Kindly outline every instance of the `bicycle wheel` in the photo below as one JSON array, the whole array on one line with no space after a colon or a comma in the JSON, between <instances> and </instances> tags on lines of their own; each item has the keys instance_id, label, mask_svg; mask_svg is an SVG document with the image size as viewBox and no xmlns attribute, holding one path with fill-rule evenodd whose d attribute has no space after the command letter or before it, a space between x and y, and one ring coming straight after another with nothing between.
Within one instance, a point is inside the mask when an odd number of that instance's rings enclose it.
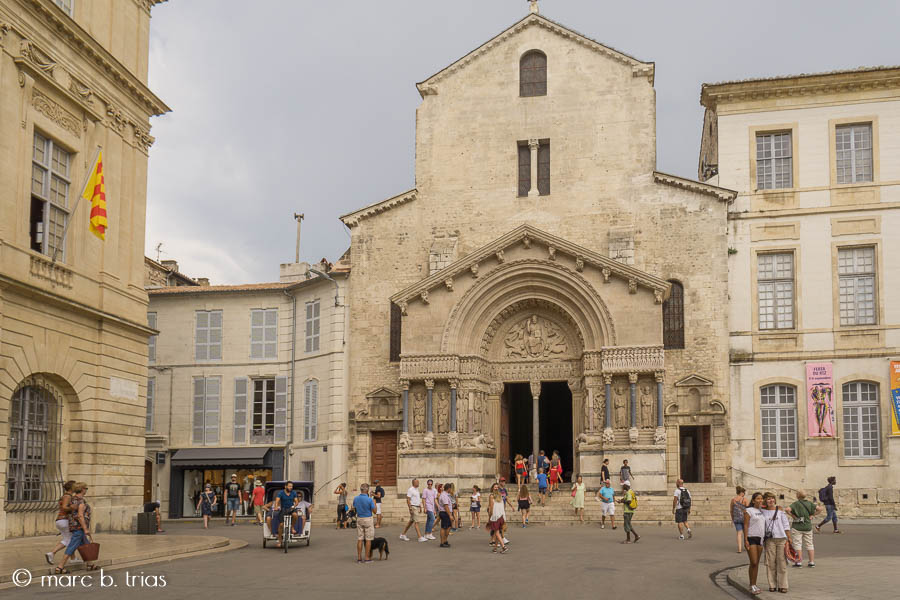
<instances>
[{"instance_id":1,"label":"bicycle wheel","mask_svg":"<svg viewBox=\"0 0 900 600\"><path fill-rule=\"evenodd\" d=\"M291 514L287 513L283 519L282 533L283 537L282 542L284 553L287 553L288 549L289 542L291 535Z\"/></svg>"}]
</instances>

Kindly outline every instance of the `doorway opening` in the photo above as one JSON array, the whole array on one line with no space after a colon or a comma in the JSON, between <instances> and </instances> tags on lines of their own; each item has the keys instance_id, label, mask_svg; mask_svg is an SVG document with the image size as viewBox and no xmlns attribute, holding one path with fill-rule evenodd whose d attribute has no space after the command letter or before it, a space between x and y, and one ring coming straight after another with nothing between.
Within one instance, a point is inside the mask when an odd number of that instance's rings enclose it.
<instances>
[{"instance_id":1,"label":"doorway opening","mask_svg":"<svg viewBox=\"0 0 900 600\"><path fill-rule=\"evenodd\" d=\"M502 405L506 409L500 411L506 415L501 414L501 439L500 474L506 477L508 481L515 481L514 460L517 453L527 458L532 452L532 398L529 383L505 383Z\"/></svg>"},{"instance_id":2,"label":"doorway opening","mask_svg":"<svg viewBox=\"0 0 900 600\"><path fill-rule=\"evenodd\" d=\"M539 403L539 450L543 449L548 457L555 451L559 453L563 468L565 481L571 481L575 469L573 444L574 446L572 403L572 395L567 382L542 382Z\"/></svg>"},{"instance_id":3,"label":"doorway opening","mask_svg":"<svg viewBox=\"0 0 900 600\"><path fill-rule=\"evenodd\" d=\"M686 482L701 483L711 481L711 445L710 426L705 425L701 426L679 426L680 477Z\"/></svg>"}]
</instances>

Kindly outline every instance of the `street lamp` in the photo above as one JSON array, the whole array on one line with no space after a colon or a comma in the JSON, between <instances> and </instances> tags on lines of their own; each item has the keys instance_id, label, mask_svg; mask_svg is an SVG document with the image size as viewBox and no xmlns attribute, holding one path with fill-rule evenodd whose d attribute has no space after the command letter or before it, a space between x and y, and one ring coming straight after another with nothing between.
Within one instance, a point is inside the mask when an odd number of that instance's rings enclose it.
<instances>
[{"instance_id":1,"label":"street lamp","mask_svg":"<svg viewBox=\"0 0 900 600\"><path fill-rule=\"evenodd\" d=\"M339 290L338 283L332 277L325 273L319 270L310 267L309 272L326 279L334 283L335 287L335 307L340 307L339 296Z\"/></svg>"}]
</instances>

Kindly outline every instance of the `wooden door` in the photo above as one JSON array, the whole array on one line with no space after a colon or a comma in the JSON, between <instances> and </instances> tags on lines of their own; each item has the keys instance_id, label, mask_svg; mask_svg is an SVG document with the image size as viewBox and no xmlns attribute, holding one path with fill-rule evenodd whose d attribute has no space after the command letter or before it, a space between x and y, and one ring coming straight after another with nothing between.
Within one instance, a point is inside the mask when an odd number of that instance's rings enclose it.
<instances>
[{"instance_id":1,"label":"wooden door","mask_svg":"<svg viewBox=\"0 0 900 600\"><path fill-rule=\"evenodd\" d=\"M510 445L509 441L510 419L510 400L509 395L505 389L500 398L500 417L498 459L498 473L503 476L510 477L511 468L510 465Z\"/></svg>"},{"instance_id":2,"label":"wooden door","mask_svg":"<svg viewBox=\"0 0 900 600\"><path fill-rule=\"evenodd\" d=\"M371 480L379 479L381 486L395 486L397 481L397 431L372 431L371 436Z\"/></svg>"},{"instance_id":3,"label":"wooden door","mask_svg":"<svg viewBox=\"0 0 900 600\"><path fill-rule=\"evenodd\" d=\"M700 427L702 439L702 447L703 463L702 467L703 471L703 476L702 481L707 482L712 482L711 465L711 428L709 425Z\"/></svg>"},{"instance_id":4,"label":"wooden door","mask_svg":"<svg viewBox=\"0 0 900 600\"><path fill-rule=\"evenodd\" d=\"M145 460L144 479L144 488L143 501L146 503L152 501L152 476L153 466L152 462Z\"/></svg>"}]
</instances>

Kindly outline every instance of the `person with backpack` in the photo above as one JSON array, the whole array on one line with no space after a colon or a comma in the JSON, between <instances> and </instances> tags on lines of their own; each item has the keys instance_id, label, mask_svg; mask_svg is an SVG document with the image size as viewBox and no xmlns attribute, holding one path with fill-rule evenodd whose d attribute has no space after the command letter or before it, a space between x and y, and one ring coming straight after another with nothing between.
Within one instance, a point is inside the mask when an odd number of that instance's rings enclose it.
<instances>
[{"instance_id":1,"label":"person with backpack","mask_svg":"<svg viewBox=\"0 0 900 600\"><path fill-rule=\"evenodd\" d=\"M841 532L838 528L838 521L837 512L833 489L836 484L836 477L832 476L827 479L828 485L822 488L818 491L818 496L821 503L825 506L826 512L826 517L820 524L815 527L816 533L820 533L821 527L830 521L833 523L833 534L840 534Z\"/></svg>"},{"instance_id":2,"label":"person with backpack","mask_svg":"<svg viewBox=\"0 0 900 600\"><path fill-rule=\"evenodd\" d=\"M688 539L692 538L692 532L688 520L692 504L692 500L690 492L685 488L683 479L678 479L676 483L677 486L674 492L673 501L673 512L675 516L675 522L677 525L679 533L679 539L683 541L685 538L684 531L685 527Z\"/></svg>"},{"instance_id":3,"label":"person with backpack","mask_svg":"<svg viewBox=\"0 0 900 600\"><path fill-rule=\"evenodd\" d=\"M811 517L821 510L814 502L807 500L805 492L798 491L796 501L790 505L786 511L794 520L791 525L792 533L791 539L792 545L798 556L797 560L793 566L802 568L802 550L805 545L809 559L808 567L815 567L813 538Z\"/></svg>"},{"instance_id":4,"label":"person with backpack","mask_svg":"<svg viewBox=\"0 0 900 600\"><path fill-rule=\"evenodd\" d=\"M632 532L634 535L634 543L638 542L640 537L636 531L632 526L632 518L638 503L636 494L631 488L629 484L623 484L623 498L619 501L623 504L624 512L624 527L626 534L626 539L620 543L627 544L632 543L631 538Z\"/></svg>"}]
</instances>

